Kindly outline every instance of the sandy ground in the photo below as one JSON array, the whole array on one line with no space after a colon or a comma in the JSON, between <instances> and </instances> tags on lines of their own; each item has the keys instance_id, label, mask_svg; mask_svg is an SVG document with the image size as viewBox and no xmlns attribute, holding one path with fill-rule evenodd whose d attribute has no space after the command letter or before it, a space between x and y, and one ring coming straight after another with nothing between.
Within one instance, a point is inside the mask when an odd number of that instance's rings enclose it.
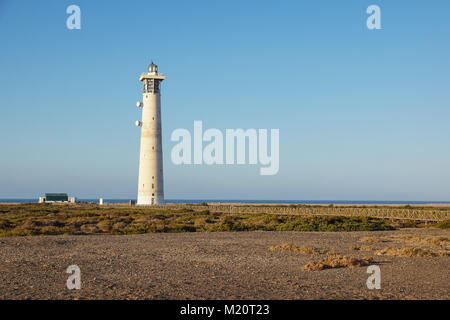
<instances>
[{"instance_id":1,"label":"sandy ground","mask_svg":"<svg viewBox=\"0 0 450 320\"><path fill-rule=\"evenodd\" d=\"M0 299L344 299L450 299L450 257L419 258L375 256L370 252L350 251L350 246L357 244L360 237L410 234L425 236L450 236L450 231L433 229L406 229L399 231L334 233L304 232L258 232L153 234L122 236L101 235L85 236L45 236L0 238ZM332 269L317 271L304 271L301 267L311 260L319 261L323 255L304 255L292 252L267 250L269 246L288 242L295 245L331 249L339 253L360 257L372 255L381 269L381 290L370 290L366 288L367 267ZM67 275L66 268L70 265L78 265L81 269L81 290L67 290L66 285ZM399 243L377 243L381 247L398 247Z\"/></svg>"}]
</instances>

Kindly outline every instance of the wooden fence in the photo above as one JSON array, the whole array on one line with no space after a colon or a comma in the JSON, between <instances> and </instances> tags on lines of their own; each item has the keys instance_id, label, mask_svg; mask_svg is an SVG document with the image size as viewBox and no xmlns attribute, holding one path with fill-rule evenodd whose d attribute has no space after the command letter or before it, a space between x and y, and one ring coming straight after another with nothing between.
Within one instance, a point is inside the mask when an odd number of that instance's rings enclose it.
<instances>
[{"instance_id":1,"label":"wooden fence","mask_svg":"<svg viewBox=\"0 0 450 320\"><path fill-rule=\"evenodd\" d=\"M209 210L210 212L217 213L248 214L261 214L259 213L273 214L311 216L361 216L379 218L407 220L434 221L450 220L450 208L401 208L385 206L375 207L338 207L316 206L301 206L297 207L281 206L268 206L252 205L248 206L238 205L216 205L202 206L185 204L187 205L171 205L161 206L161 208L169 208L190 209L197 211Z\"/></svg>"}]
</instances>

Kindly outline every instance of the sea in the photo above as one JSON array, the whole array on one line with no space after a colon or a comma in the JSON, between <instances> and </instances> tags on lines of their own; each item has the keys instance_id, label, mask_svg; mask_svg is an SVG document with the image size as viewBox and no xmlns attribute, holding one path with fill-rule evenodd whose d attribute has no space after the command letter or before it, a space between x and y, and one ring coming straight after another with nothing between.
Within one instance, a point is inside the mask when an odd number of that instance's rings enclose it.
<instances>
[{"instance_id":1,"label":"sea","mask_svg":"<svg viewBox=\"0 0 450 320\"><path fill-rule=\"evenodd\" d=\"M203 202L218 203L250 203L259 204L257 203L265 204L269 203L274 204L280 203L281 204L350 204L401 204L413 204L417 205L426 204L450 204L450 201L394 201L388 200L384 201L376 200L246 200L214 199L164 199L168 203L199 203ZM0 202L27 203L37 203L39 199L0 199ZM104 199L104 203L127 203L131 200L137 201L134 199ZM77 202L89 202L98 203L98 199L77 199Z\"/></svg>"}]
</instances>

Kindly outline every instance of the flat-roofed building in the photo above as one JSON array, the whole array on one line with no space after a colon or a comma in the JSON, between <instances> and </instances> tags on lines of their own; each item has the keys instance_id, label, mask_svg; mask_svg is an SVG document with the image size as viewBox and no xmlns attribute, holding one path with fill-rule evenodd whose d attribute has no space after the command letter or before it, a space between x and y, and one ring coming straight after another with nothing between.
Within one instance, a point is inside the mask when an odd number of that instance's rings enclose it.
<instances>
[{"instance_id":1,"label":"flat-roofed building","mask_svg":"<svg viewBox=\"0 0 450 320\"><path fill-rule=\"evenodd\" d=\"M67 193L47 193L46 192L45 197L40 197L39 199L39 203L44 203L51 202L49 203L56 202L67 202L74 203L76 202L76 198L74 197L68 197Z\"/></svg>"}]
</instances>

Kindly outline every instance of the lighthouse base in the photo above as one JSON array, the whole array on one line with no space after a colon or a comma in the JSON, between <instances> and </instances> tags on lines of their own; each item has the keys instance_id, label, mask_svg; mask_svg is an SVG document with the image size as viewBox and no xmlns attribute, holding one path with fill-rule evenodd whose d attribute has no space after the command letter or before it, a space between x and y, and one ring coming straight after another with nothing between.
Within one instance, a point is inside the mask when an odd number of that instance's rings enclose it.
<instances>
[{"instance_id":1,"label":"lighthouse base","mask_svg":"<svg viewBox=\"0 0 450 320\"><path fill-rule=\"evenodd\" d=\"M163 196L139 196L138 194L137 205L146 205L144 206L153 205L163 205L165 204Z\"/></svg>"}]
</instances>

